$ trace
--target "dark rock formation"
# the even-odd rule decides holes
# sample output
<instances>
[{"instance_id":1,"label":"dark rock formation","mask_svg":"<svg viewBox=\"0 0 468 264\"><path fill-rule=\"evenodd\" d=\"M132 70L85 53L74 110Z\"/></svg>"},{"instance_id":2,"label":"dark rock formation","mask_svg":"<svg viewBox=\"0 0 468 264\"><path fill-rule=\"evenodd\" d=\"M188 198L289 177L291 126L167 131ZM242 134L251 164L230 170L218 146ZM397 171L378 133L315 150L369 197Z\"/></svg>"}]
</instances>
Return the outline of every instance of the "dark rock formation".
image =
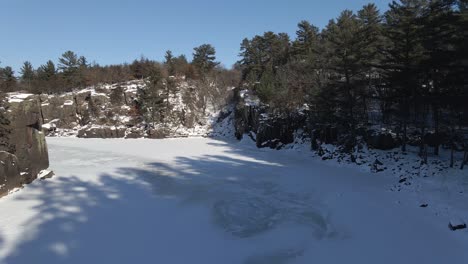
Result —
<instances>
[{"instance_id":1,"label":"dark rock formation","mask_svg":"<svg viewBox=\"0 0 468 264\"><path fill-rule=\"evenodd\" d=\"M169 132L164 130L165 129L149 129L147 132L147 138L154 139L161 139L166 138L169 134Z\"/></svg>"},{"instance_id":2,"label":"dark rock formation","mask_svg":"<svg viewBox=\"0 0 468 264\"><path fill-rule=\"evenodd\" d=\"M319 148L319 143L332 144L337 143L338 139L338 129L336 126L326 125L316 125L312 131L311 135L311 139L312 149L314 150L318 150Z\"/></svg>"},{"instance_id":3,"label":"dark rock formation","mask_svg":"<svg viewBox=\"0 0 468 264\"><path fill-rule=\"evenodd\" d=\"M256 142L257 147L261 148L263 147L278 148L282 145L289 144L294 142L294 133L301 129L306 131L306 115L300 111L287 114L269 114L267 107L260 104L251 103L253 100L238 96L238 102L235 109L235 137L240 140L248 132Z\"/></svg>"},{"instance_id":4,"label":"dark rock formation","mask_svg":"<svg viewBox=\"0 0 468 264\"><path fill-rule=\"evenodd\" d=\"M92 127L84 127L78 131L78 132L77 136L81 138L123 138L125 137L126 129L125 127L114 127L102 126L96 127L90 126Z\"/></svg>"},{"instance_id":5,"label":"dark rock formation","mask_svg":"<svg viewBox=\"0 0 468 264\"><path fill-rule=\"evenodd\" d=\"M142 129L136 128L130 128L132 129L128 129L126 133L125 138L129 139L133 139L140 138L144 137L144 131Z\"/></svg>"},{"instance_id":6,"label":"dark rock formation","mask_svg":"<svg viewBox=\"0 0 468 264\"><path fill-rule=\"evenodd\" d=\"M240 101L235 108L235 135L237 139L241 140L245 133L252 132L257 132L259 127L260 116L265 110L259 106L255 106L247 105Z\"/></svg>"},{"instance_id":7,"label":"dark rock formation","mask_svg":"<svg viewBox=\"0 0 468 264\"><path fill-rule=\"evenodd\" d=\"M454 231L464 229L468 228L465 222L459 219L455 219L450 221L448 226L450 230Z\"/></svg>"},{"instance_id":8,"label":"dark rock formation","mask_svg":"<svg viewBox=\"0 0 468 264\"><path fill-rule=\"evenodd\" d=\"M4 151L0 151L0 197L6 194L14 188L22 185L23 181L21 177L18 158L14 155L10 153Z\"/></svg>"},{"instance_id":9,"label":"dark rock formation","mask_svg":"<svg viewBox=\"0 0 468 264\"><path fill-rule=\"evenodd\" d=\"M371 147L375 149L385 150L389 150L397 147L398 145L396 141L391 134L387 133L377 133L373 131L369 131L368 133L368 137L367 144Z\"/></svg>"},{"instance_id":10,"label":"dark rock formation","mask_svg":"<svg viewBox=\"0 0 468 264\"><path fill-rule=\"evenodd\" d=\"M2 102L3 115L8 121L8 133L2 137L10 147L1 149L0 160L0 169L1 175L0 180L5 181L0 184L0 196L6 194L12 189L31 182L36 178L40 171L46 169L49 165L48 152L44 134L42 131L42 117L39 96L30 95L8 101L10 103Z\"/></svg>"},{"instance_id":11,"label":"dark rock formation","mask_svg":"<svg viewBox=\"0 0 468 264\"><path fill-rule=\"evenodd\" d=\"M298 113L295 113L288 116L279 116L267 118L262 118L258 127L256 141L257 147L264 147L277 148L279 144L289 144L294 142L294 135L295 131L305 128L306 120L305 116Z\"/></svg>"}]
</instances>

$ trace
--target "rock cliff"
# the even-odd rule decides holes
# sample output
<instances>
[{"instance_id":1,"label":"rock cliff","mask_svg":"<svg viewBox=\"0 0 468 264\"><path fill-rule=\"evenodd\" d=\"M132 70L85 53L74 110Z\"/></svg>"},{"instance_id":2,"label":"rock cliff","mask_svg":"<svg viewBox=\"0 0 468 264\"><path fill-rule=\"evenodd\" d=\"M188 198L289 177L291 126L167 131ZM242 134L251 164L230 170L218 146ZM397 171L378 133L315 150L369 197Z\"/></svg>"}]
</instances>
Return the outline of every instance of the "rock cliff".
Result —
<instances>
[{"instance_id":1,"label":"rock cliff","mask_svg":"<svg viewBox=\"0 0 468 264\"><path fill-rule=\"evenodd\" d=\"M227 105L216 106L216 103L207 100L201 92L201 88L194 83L179 79L177 83L177 89L175 93L170 94L167 104L168 111L164 115L164 121L153 124L146 123L138 109L138 90L145 87L145 82L137 80L124 83L108 85L101 85L58 95L40 95L44 133L50 136L75 136L83 138L161 138L172 137L205 136L211 131L212 126ZM228 96L232 91L223 91L222 97Z\"/></svg>"},{"instance_id":2,"label":"rock cliff","mask_svg":"<svg viewBox=\"0 0 468 264\"><path fill-rule=\"evenodd\" d=\"M256 143L257 147L262 148L262 147L279 148L284 145L293 143L297 134L306 134L308 130L307 127L307 115L303 109L286 114L276 114L268 112L268 106L261 104L259 99L250 91L246 90L240 90L237 96L237 102L235 112L235 134L237 139L241 139L245 135L249 135Z\"/></svg>"},{"instance_id":3,"label":"rock cliff","mask_svg":"<svg viewBox=\"0 0 468 264\"><path fill-rule=\"evenodd\" d=\"M3 196L13 189L33 181L41 171L48 168L49 163L47 146L44 133L42 131L42 122L40 102L39 96L28 94L11 94L6 101L2 100L0 109L2 118L2 143L0 147L0 196Z\"/></svg>"}]
</instances>

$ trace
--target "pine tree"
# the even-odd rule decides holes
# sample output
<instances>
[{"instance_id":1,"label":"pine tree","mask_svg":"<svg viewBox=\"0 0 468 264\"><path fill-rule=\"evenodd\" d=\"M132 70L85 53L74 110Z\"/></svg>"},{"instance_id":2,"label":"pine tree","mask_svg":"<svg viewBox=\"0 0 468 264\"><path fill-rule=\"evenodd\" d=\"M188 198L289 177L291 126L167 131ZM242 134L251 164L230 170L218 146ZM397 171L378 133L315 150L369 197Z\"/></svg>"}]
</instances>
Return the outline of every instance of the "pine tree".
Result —
<instances>
[{"instance_id":1,"label":"pine tree","mask_svg":"<svg viewBox=\"0 0 468 264\"><path fill-rule=\"evenodd\" d=\"M82 79L81 71L86 63L86 59L83 57L78 57L78 55L72 51L67 51L61 55L63 56L59 60L58 68L62 73L68 85L74 86L78 86L82 84L83 80Z\"/></svg>"},{"instance_id":2,"label":"pine tree","mask_svg":"<svg viewBox=\"0 0 468 264\"><path fill-rule=\"evenodd\" d=\"M426 75L426 83L430 83L429 97L428 100L431 106L436 137L439 137L440 119L440 115L441 107L451 107L451 105L442 105L441 103L449 101L443 98L448 95L453 95L457 93L452 86L453 80L451 74L457 72L457 68L462 65L457 65L457 55L456 51L453 47L456 45L458 36L460 32L457 26L457 20L455 14L455 0L432 0L425 9L422 18L422 42L424 47L425 55L422 62L422 66ZM438 156L439 150L438 141L434 149L434 154Z\"/></svg>"},{"instance_id":3,"label":"pine tree","mask_svg":"<svg viewBox=\"0 0 468 264\"><path fill-rule=\"evenodd\" d=\"M45 64L40 66L37 70L37 74L39 79L43 80L48 81L52 80L56 75L56 71L55 64L50 60Z\"/></svg>"},{"instance_id":4,"label":"pine tree","mask_svg":"<svg viewBox=\"0 0 468 264\"><path fill-rule=\"evenodd\" d=\"M77 55L72 51L65 51L67 52L63 53L61 58L59 58L59 62L58 69L62 71L66 74L72 74L77 70L80 65L80 62Z\"/></svg>"},{"instance_id":5,"label":"pine tree","mask_svg":"<svg viewBox=\"0 0 468 264\"><path fill-rule=\"evenodd\" d=\"M9 66L8 66L4 68L0 68L0 82L2 86L0 92L11 92L15 90L16 88L16 78L14 74L14 70Z\"/></svg>"},{"instance_id":6,"label":"pine tree","mask_svg":"<svg viewBox=\"0 0 468 264\"><path fill-rule=\"evenodd\" d=\"M195 48L194 49L193 58L192 63L203 77L208 73L212 71L218 64L220 63L215 61L216 59L216 52L214 47L209 44L204 44L200 46Z\"/></svg>"},{"instance_id":7,"label":"pine tree","mask_svg":"<svg viewBox=\"0 0 468 264\"><path fill-rule=\"evenodd\" d=\"M11 132L10 123L10 122L6 117L6 113L8 109L8 104L3 93L0 92L0 151L4 151L12 153L16 152L14 146L9 143L9 136Z\"/></svg>"},{"instance_id":8,"label":"pine tree","mask_svg":"<svg viewBox=\"0 0 468 264\"><path fill-rule=\"evenodd\" d=\"M358 99L356 91L360 74L362 74L362 62L359 55L362 53L358 35L359 31L359 23L356 16L351 11L347 10L342 12L336 22L331 21L326 28L324 33L327 44L327 55L330 62L329 66L334 76L332 79L339 90L340 100L343 107L340 115L344 122L348 125L351 130L355 129L356 121L355 107Z\"/></svg>"},{"instance_id":9,"label":"pine tree","mask_svg":"<svg viewBox=\"0 0 468 264\"><path fill-rule=\"evenodd\" d=\"M311 24L307 21L301 21L298 25L298 29L296 32L296 39L292 45L292 52L293 56L300 57L298 58L303 59L309 55L318 51L319 33L319 29Z\"/></svg>"},{"instance_id":10,"label":"pine tree","mask_svg":"<svg viewBox=\"0 0 468 264\"><path fill-rule=\"evenodd\" d=\"M359 55L363 74L363 78L366 83L362 85L362 91L360 91L362 98L362 105L365 116L367 119L367 110L368 104L367 99L374 96L376 90L381 100L385 100L385 89L377 89L382 86L381 81L383 73L381 66L383 58L383 52L385 43L385 39L383 33L382 18L375 4L368 4L358 11L358 15L359 27L358 36L360 43ZM385 111L385 104L381 104L381 108Z\"/></svg>"},{"instance_id":11,"label":"pine tree","mask_svg":"<svg viewBox=\"0 0 468 264\"><path fill-rule=\"evenodd\" d=\"M176 74L176 70L174 64L174 57L172 53L172 51L168 50L165 54L165 60L164 64L166 65L168 72L169 76L175 76Z\"/></svg>"},{"instance_id":12,"label":"pine tree","mask_svg":"<svg viewBox=\"0 0 468 264\"><path fill-rule=\"evenodd\" d=\"M426 1L422 0L401 0L401 4L394 1L390 4L390 8L385 14L385 33L390 45L386 50L385 67L387 71L388 81L393 89L393 93L399 109L399 118L403 124L402 150L406 151L406 137L407 127L411 113L411 108L415 109L422 106L411 103L422 94L421 88L423 85L420 78L421 72L420 68L424 55L424 49L422 44L420 19L421 19ZM424 112L418 110L417 112Z\"/></svg>"},{"instance_id":13,"label":"pine tree","mask_svg":"<svg viewBox=\"0 0 468 264\"><path fill-rule=\"evenodd\" d=\"M249 79L253 82L258 81L262 76L265 71L271 71L275 74L277 69L286 64L290 58L291 48L290 37L285 33L276 34L272 32L267 32L260 36L256 36L250 40L244 39L241 45L241 51L240 56L243 58L238 62L241 66L243 71L242 76L243 80Z\"/></svg>"},{"instance_id":14,"label":"pine tree","mask_svg":"<svg viewBox=\"0 0 468 264\"><path fill-rule=\"evenodd\" d=\"M26 85L27 90L30 91L31 89L31 84L33 80L35 77L35 73L34 69L32 65L29 61L25 61L21 69L21 79Z\"/></svg>"},{"instance_id":15,"label":"pine tree","mask_svg":"<svg viewBox=\"0 0 468 264\"><path fill-rule=\"evenodd\" d=\"M138 95L139 108L143 116L145 121L153 126L158 122L162 122L164 119L164 101L165 89L161 70L158 66L154 66L150 69L148 78L146 81L146 86L138 90Z\"/></svg>"},{"instance_id":16,"label":"pine tree","mask_svg":"<svg viewBox=\"0 0 468 264\"><path fill-rule=\"evenodd\" d=\"M273 71L271 68L267 68L267 69L262 75L262 76L259 81L255 86L255 90L262 101L266 103L270 103L274 96L276 92L277 84Z\"/></svg>"}]
</instances>

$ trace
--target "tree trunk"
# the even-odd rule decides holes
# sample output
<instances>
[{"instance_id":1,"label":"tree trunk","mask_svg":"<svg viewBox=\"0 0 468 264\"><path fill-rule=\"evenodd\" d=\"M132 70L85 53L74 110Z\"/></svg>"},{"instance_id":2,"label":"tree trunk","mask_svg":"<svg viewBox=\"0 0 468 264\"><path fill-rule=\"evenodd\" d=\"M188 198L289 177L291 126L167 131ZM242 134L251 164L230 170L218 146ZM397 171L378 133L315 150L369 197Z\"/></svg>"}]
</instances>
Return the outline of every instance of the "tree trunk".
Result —
<instances>
[{"instance_id":1,"label":"tree trunk","mask_svg":"<svg viewBox=\"0 0 468 264\"><path fill-rule=\"evenodd\" d=\"M464 165L467 163L468 159L468 147L467 149L466 144L464 144L464 154L460 169L462 170L464 169Z\"/></svg>"},{"instance_id":2,"label":"tree trunk","mask_svg":"<svg viewBox=\"0 0 468 264\"><path fill-rule=\"evenodd\" d=\"M352 148L350 157L352 162L356 162L356 158L354 155L354 151L356 143L356 136L355 129L354 114L353 110L354 106L353 96L351 90L351 82L349 74L347 70L346 70L345 74L346 82L346 88L349 104L349 118L351 137L351 142Z\"/></svg>"},{"instance_id":3,"label":"tree trunk","mask_svg":"<svg viewBox=\"0 0 468 264\"><path fill-rule=\"evenodd\" d=\"M454 166L454 145L452 141L451 143L451 152L450 163L450 167L453 168Z\"/></svg>"},{"instance_id":4,"label":"tree trunk","mask_svg":"<svg viewBox=\"0 0 468 264\"><path fill-rule=\"evenodd\" d=\"M403 122L403 129L402 146L402 151L405 152L406 152L406 146L407 130L407 123L406 118Z\"/></svg>"},{"instance_id":5,"label":"tree trunk","mask_svg":"<svg viewBox=\"0 0 468 264\"><path fill-rule=\"evenodd\" d=\"M451 133L450 144L451 148L450 165L451 168L453 168L454 164L454 152L455 146L454 142L455 134L454 128L452 126Z\"/></svg>"},{"instance_id":6,"label":"tree trunk","mask_svg":"<svg viewBox=\"0 0 468 264\"><path fill-rule=\"evenodd\" d=\"M439 110L437 104L434 104L433 107L434 120L435 134L435 138L434 155L439 155Z\"/></svg>"},{"instance_id":7,"label":"tree trunk","mask_svg":"<svg viewBox=\"0 0 468 264\"><path fill-rule=\"evenodd\" d=\"M424 135L425 131L425 127L423 124L421 127L421 136L420 141L421 139L420 146L420 156L423 160L423 163L426 164L427 164L427 145L425 143L425 139Z\"/></svg>"}]
</instances>

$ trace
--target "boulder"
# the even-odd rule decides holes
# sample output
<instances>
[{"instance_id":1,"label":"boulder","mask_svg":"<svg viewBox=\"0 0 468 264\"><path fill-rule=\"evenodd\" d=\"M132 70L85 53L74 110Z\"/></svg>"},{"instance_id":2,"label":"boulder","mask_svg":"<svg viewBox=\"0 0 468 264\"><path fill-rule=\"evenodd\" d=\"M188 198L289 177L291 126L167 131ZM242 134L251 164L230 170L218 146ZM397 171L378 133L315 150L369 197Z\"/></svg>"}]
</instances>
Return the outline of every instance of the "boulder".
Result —
<instances>
[{"instance_id":1,"label":"boulder","mask_svg":"<svg viewBox=\"0 0 468 264\"><path fill-rule=\"evenodd\" d=\"M52 171L46 170L42 170L44 171L41 171L39 175L38 174L38 178L41 180L44 180L52 178L54 175L55 177L55 173Z\"/></svg>"},{"instance_id":2,"label":"boulder","mask_svg":"<svg viewBox=\"0 0 468 264\"><path fill-rule=\"evenodd\" d=\"M385 170L385 167L383 167L383 163L377 159L376 159L372 165L371 166L371 172L376 173L381 172Z\"/></svg>"},{"instance_id":3,"label":"boulder","mask_svg":"<svg viewBox=\"0 0 468 264\"><path fill-rule=\"evenodd\" d=\"M10 153L4 151L0 151L0 197L5 195L9 193L13 189L22 185L24 181L20 172L19 163L18 158L14 155Z\"/></svg>"},{"instance_id":4,"label":"boulder","mask_svg":"<svg viewBox=\"0 0 468 264\"><path fill-rule=\"evenodd\" d=\"M370 132L368 138L368 142L367 142L369 146L375 149L385 150L389 150L397 147L397 143L390 133L376 133Z\"/></svg>"},{"instance_id":5,"label":"boulder","mask_svg":"<svg viewBox=\"0 0 468 264\"><path fill-rule=\"evenodd\" d=\"M125 138L128 139L142 138L144 135L144 131L142 129L134 128L130 128L132 129L128 129L126 133Z\"/></svg>"},{"instance_id":6,"label":"boulder","mask_svg":"<svg viewBox=\"0 0 468 264\"><path fill-rule=\"evenodd\" d=\"M94 126L90 127L85 127L79 130L77 136L80 138L124 138L125 134L126 128L121 127L99 126Z\"/></svg>"},{"instance_id":7,"label":"boulder","mask_svg":"<svg viewBox=\"0 0 468 264\"><path fill-rule=\"evenodd\" d=\"M79 116L77 113L77 108L75 100L73 96L68 94L60 96L41 96L41 110L44 124L50 122L54 120L60 120L60 122L57 122L60 128L65 128L70 129L74 127L73 124L79 123Z\"/></svg>"},{"instance_id":8,"label":"boulder","mask_svg":"<svg viewBox=\"0 0 468 264\"><path fill-rule=\"evenodd\" d=\"M448 226L450 230L454 231L464 229L468 228L467 227L466 223L460 219L453 219L449 221L449 225Z\"/></svg>"},{"instance_id":9,"label":"boulder","mask_svg":"<svg viewBox=\"0 0 468 264\"><path fill-rule=\"evenodd\" d=\"M147 138L154 139L161 139L165 138L169 135L168 131L166 131L163 129L149 129L147 132Z\"/></svg>"}]
</instances>

